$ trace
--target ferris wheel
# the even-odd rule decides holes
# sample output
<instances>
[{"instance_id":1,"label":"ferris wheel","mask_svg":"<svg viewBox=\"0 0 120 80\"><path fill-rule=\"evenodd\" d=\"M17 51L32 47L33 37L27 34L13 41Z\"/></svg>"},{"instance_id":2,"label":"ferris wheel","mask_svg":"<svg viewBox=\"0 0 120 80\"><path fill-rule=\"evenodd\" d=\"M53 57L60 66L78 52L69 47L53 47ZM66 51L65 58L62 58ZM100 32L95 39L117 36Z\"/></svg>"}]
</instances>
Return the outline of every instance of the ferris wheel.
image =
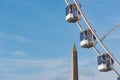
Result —
<instances>
[{"instance_id":1,"label":"ferris wheel","mask_svg":"<svg viewBox=\"0 0 120 80\"><path fill-rule=\"evenodd\" d=\"M82 5L78 4L77 0L74 0L74 3L70 4L68 0L65 0L65 1L67 5L65 9L66 9L66 21L69 23L76 23L81 32L80 35L80 46L83 48L93 48L93 50L97 53L98 57L97 56L98 66L98 70L101 72L108 72L113 70L118 76L117 80L120 80L120 75L118 71L114 68L114 64L116 63L120 68L120 64L118 60L114 57L106 46L102 41L109 35L114 31L118 29L119 27L120 29L120 24L118 24L118 25L114 27L101 38L98 36L96 32L92 27L84 14L81 8L81 6ZM82 18L87 26L88 28L89 29L84 29L81 25L79 21L80 19L81 18ZM97 43L100 44L100 45L103 49L105 52L106 53L102 53L97 49L96 45Z\"/></svg>"}]
</instances>

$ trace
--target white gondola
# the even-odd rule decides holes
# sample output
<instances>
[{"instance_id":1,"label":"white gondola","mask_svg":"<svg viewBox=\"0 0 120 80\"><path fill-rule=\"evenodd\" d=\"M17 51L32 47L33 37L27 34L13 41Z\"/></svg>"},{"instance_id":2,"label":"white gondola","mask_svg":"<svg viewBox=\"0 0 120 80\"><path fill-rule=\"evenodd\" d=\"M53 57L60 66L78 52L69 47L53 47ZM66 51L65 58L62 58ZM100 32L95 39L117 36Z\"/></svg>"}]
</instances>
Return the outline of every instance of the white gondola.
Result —
<instances>
[{"instance_id":1,"label":"white gondola","mask_svg":"<svg viewBox=\"0 0 120 80\"><path fill-rule=\"evenodd\" d=\"M105 54L101 55L97 57L98 63L98 70L102 72L104 72L111 71L114 65L114 60L108 55L110 54Z\"/></svg>"},{"instance_id":2,"label":"white gondola","mask_svg":"<svg viewBox=\"0 0 120 80\"><path fill-rule=\"evenodd\" d=\"M86 30L80 33L80 46L84 48L89 48L93 47L96 43L96 38L95 37L89 29L87 30Z\"/></svg>"},{"instance_id":3,"label":"white gondola","mask_svg":"<svg viewBox=\"0 0 120 80\"><path fill-rule=\"evenodd\" d=\"M71 22L74 23L80 19L80 13L77 8L75 4L69 4L68 6L67 4L66 11L66 20L67 22Z\"/></svg>"}]
</instances>

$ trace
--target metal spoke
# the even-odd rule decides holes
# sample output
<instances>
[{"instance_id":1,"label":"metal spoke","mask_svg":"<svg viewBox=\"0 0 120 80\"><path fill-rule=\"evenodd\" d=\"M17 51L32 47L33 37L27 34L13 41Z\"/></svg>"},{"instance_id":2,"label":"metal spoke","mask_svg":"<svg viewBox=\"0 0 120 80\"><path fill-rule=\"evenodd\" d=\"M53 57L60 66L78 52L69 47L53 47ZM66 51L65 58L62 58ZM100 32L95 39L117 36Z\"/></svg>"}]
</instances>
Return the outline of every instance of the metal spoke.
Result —
<instances>
[{"instance_id":1,"label":"metal spoke","mask_svg":"<svg viewBox=\"0 0 120 80\"><path fill-rule=\"evenodd\" d=\"M101 42L102 41L109 35L116 30L120 28L120 24L119 24L114 27L101 38Z\"/></svg>"}]
</instances>

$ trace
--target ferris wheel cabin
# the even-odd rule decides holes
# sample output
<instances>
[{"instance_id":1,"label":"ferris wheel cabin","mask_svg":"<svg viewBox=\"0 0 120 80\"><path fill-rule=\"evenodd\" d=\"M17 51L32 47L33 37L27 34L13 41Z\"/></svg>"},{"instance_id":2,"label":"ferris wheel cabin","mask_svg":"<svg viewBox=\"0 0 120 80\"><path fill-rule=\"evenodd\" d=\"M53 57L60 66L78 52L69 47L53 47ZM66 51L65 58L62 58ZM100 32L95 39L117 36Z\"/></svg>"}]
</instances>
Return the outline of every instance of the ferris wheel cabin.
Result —
<instances>
[{"instance_id":1,"label":"ferris wheel cabin","mask_svg":"<svg viewBox=\"0 0 120 80\"><path fill-rule=\"evenodd\" d=\"M80 18L80 13L77 8L75 4L71 4L67 5L68 6L64 9L66 9L66 21L70 23L74 23L78 21Z\"/></svg>"},{"instance_id":2,"label":"ferris wheel cabin","mask_svg":"<svg viewBox=\"0 0 120 80\"><path fill-rule=\"evenodd\" d=\"M95 37L89 29L87 30L86 30L80 33L80 46L84 48L89 48L93 47L96 43L96 38Z\"/></svg>"},{"instance_id":3,"label":"ferris wheel cabin","mask_svg":"<svg viewBox=\"0 0 120 80\"><path fill-rule=\"evenodd\" d=\"M98 63L98 70L102 72L106 72L111 71L114 65L114 60L108 55L110 54L105 53L107 54L103 54L97 57Z\"/></svg>"}]
</instances>

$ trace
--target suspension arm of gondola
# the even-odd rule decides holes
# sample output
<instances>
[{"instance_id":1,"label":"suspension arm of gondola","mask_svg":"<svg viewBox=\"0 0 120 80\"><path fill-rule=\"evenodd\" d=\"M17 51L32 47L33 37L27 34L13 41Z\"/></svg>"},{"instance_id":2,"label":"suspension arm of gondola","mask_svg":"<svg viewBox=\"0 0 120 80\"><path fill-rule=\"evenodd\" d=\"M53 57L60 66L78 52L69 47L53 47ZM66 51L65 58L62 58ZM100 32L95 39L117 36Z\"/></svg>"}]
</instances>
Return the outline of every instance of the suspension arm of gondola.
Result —
<instances>
[{"instance_id":1,"label":"suspension arm of gondola","mask_svg":"<svg viewBox=\"0 0 120 80\"><path fill-rule=\"evenodd\" d=\"M114 27L101 38L101 41L103 41L106 37L119 28L120 28L120 24L119 24Z\"/></svg>"},{"instance_id":2,"label":"suspension arm of gondola","mask_svg":"<svg viewBox=\"0 0 120 80\"><path fill-rule=\"evenodd\" d=\"M84 29L80 24L78 20L76 23L81 32L85 30Z\"/></svg>"},{"instance_id":3,"label":"suspension arm of gondola","mask_svg":"<svg viewBox=\"0 0 120 80\"><path fill-rule=\"evenodd\" d=\"M101 55L100 51L95 47L97 46L94 46L93 49L97 54L98 55L100 56Z\"/></svg>"},{"instance_id":4,"label":"suspension arm of gondola","mask_svg":"<svg viewBox=\"0 0 120 80\"><path fill-rule=\"evenodd\" d=\"M87 25L88 27L94 35L101 46L106 52L107 53L108 53L113 60L120 66L120 64L115 57L111 55L111 53L107 48L102 42L99 37L92 28L86 17L82 11L82 10L79 5L77 1L75 0L74 0L75 4L76 4L77 8L80 12L83 19Z\"/></svg>"},{"instance_id":5,"label":"suspension arm of gondola","mask_svg":"<svg viewBox=\"0 0 120 80\"><path fill-rule=\"evenodd\" d=\"M120 76L120 75L117 71L117 69L116 71L113 67L112 69L118 76L119 78Z\"/></svg>"}]
</instances>

